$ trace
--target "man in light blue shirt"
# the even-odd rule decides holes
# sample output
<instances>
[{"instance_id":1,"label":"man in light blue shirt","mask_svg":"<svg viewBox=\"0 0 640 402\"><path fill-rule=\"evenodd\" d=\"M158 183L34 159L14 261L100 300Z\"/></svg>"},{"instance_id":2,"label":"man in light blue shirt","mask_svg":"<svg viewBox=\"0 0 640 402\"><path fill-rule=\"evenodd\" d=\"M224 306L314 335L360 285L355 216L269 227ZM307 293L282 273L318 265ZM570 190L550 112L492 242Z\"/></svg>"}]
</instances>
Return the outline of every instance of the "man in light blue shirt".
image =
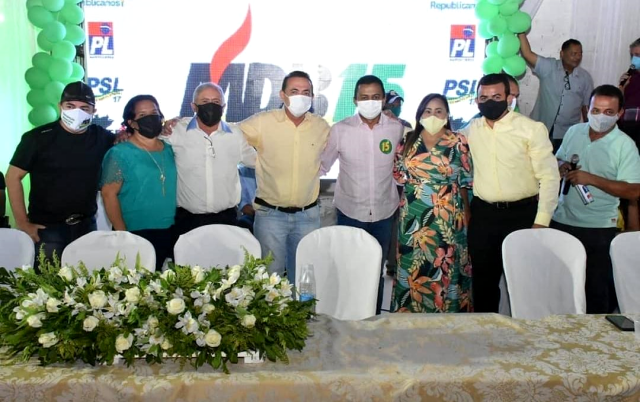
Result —
<instances>
[{"instance_id":1,"label":"man in light blue shirt","mask_svg":"<svg viewBox=\"0 0 640 402\"><path fill-rule=\"evenodd\" d=\"M611 262L609 254L610 244L616 233L619 199L624 198L630 199L637 198L640 188L640 156L633 140L617 128L616 122L623 113L623 95L619 89L611 85L604 85L595 89L592 93L588 115L589 122L575 125L568 130L556 155L559 160L564 162L560 167L560 172L572 185L579 184L587 186L593 197L593 202L585 205L574 187L560 201L550 227L564 231L578 238L584 244L587 254L586 282L587 314L603 314L610 313L616 308L616 301ZM579 156L579 169L571 170L568 162L574 154Z\"/></svg>"}]
</instances>

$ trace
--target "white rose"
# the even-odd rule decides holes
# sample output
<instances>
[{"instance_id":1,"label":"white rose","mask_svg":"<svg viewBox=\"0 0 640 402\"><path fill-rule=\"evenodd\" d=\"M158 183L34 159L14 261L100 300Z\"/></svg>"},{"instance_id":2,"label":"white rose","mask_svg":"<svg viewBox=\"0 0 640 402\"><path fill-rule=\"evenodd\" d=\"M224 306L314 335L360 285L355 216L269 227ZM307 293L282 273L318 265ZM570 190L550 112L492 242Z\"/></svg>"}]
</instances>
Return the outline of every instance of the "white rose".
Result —
<instances>
[{"instance_id":1,"label":"white rose","mask_svg":"<svg viewBox=\"0 0 640 402\"><path fill-rule=\"evenodd\" d=\"M99 290L92 293L88 296L90 304L93 309L99 309L103 308L106 304L107 302L107 298L104 292L104 291Z\"/></svg>"},{"instance_id":2,"label":"white rose","mask_svg":"<svg viewBox=\"0 0 640 402\"><path fill-rule=\"evenodd\" d=\"M205 336L205 343L210 347L216 347L220 345L221 339L221 335L216 331L212 329L210 329Z\"/></svg>"},{"instance_id":3,"label":"white rose","mask_svg":"<svg viewBox=\"0 0 640 402\"><path fill-rule=\"evenodd\" d=\"M201 267L197 265L193 267L192 266L191 273L195 283L199 283L203 281L205 277L205 273L202 267Z\"/></svg>"},{"instance_id":4,"label":"white rose","mask_svg":"<svg viewBox=\"0 0 640 402\"><path fill-rule=\"evenodd\" d=\"M41 319L45 319L45 315L42 313L37 313L39 314L32 315L27 318L27 322L30 327L37 328L42 327L42 324Z\"/></svg>"},{"instance_id":5,"label":"white rose","mask_svg":"<svg viewBox=\"0 0 640 402\"><path fill-rule=\"evenodd\" d=\"M59 270L58 275L59 276L68 281L72 281L73 279L73 271L69 267L65 265Z\"/></svg>"},{"instance_id":6,"label":"white rose","mask_svg":"<svg viewBox=\"0 0 640 402\"><path fill-rule=\"evenodd\" d=\"M185 310L185 301L179 298L174 298L166 303L166 307L168 312L173 315L177 315L181 313Z\"/></svg>"},{"instance_id":7,"label":"white rose","mask_svg":"<svg viewBox=\"0 0 640 402\"><path fill-rule=\"evenodd\" d=\"M62 302L54 298L49 298L46 303L46 308L49 313L55 313L59 311L58 307L61 303Z\"/></svg>"},{"instance_id":8,"label":"white rose","mask_svg":"<svg viewBox=\"0 0 640 402\"><path fill-rule=\"evenodd\" d=\"M175 272L171 270L167 270L163 272L160 277L165 280L168 281L175 276Z\"/></svg>"},{"instance_id":9,"label":"white rose","mask_svg":"<svg viewBox=\"0 0 640 402\"><path fill-rule=\"evenodd\" d=\"M120 334L117 338L115 344L116 350L120 353L124 352L124 351L129 349L132 345L133 341L133 335L129 333L128 337L124 337L124 335Z\"/></svg>"},{"instance_id":10,"label":"white rose","mask_svg":"<svg viewBox=\"0 0 640 402\"><path fill-rule=\"evenodd\" d=\"M208 314L215 310L215 306L214 306L211 304L204 304L202 307L202 311L204 314Z\"/></svg>"},{"instance_id":11,"label":"white rose","mask_svg":"<svg viewBox=\"0 0 640 402\"><path fill-rule=\"evenodd\" d=\"M50 333L45 333L40 335L38 339L39 343L43 345L44 348L48 348L54 345L58 342L58 339L54 332L48 332Z\"/></svg>"},{"instance_id":12,"label":"white rose","mask_svg":"<svg viewBox=\"0 0 640 402\"><path fill-rule=\"evenodd\" d=\"M138 302L140 298L140 290L136 287L132 287L134 288L130 288L125 291L125 297L127 301L134 304Z\"/></svg>"},{"instance_id":13,"label":"white rose","mask_svg":"<svg viewBox=\"0 0 640 402\"><path fill-rule=\"evenodd\" d=\"M245 315L242 319L241 323L244 327L249 328L251 328L255 326L256 318L254 315L250 314L251 315Z\"/></svg>"},{"instance_id":14,"label":"white rose","mask_svg":"<svg viewBox=\"0 0 640 402\"><path fill-rule=\"evenodd\" d=\"M159 323L158 319L154 316L150 316L147 321L147 324L150 329L154 329L158 327Z\"/></svg>"},{"instance_id":15,"label":"white rose","mask_svg":"<svg viewBox=\"0 0 640 402\"><path fill-rule=\"evenodd\" d=\"M171 348L172 346L172 345L169 341L169 340L165 338L162 343L161 346L161 347L163 350L167 350Z\"/></svg>"},{"instance_id":16,"label":"white rose","mask_svg":"<svg viewBox=\"0 0 640 402\"><path fill-rule=\"evenodd\" d=\"M85 318L83 322L83 329L88 332L94 331L93 330L98 324L99 323L99 319L94 316L90 316L86 318Z\"/></svg>"}]
</instances>

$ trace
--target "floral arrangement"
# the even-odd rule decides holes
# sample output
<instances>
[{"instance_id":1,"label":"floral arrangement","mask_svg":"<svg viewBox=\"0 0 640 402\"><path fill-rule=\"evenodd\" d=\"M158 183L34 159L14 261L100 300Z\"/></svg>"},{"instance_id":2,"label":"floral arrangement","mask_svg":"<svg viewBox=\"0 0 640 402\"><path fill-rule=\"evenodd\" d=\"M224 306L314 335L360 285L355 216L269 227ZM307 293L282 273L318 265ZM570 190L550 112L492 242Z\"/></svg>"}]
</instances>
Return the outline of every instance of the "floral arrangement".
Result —
<instances>
[{"instance_id":1,"label":"floral arrangement","mask_svg":"<svg viewBox=\"0 0 640 402\"><path fill-rule=\"evenodd\" d=\"M166 358L188 359L197 368L207 363L228 373L227 362L237 363L239 352L253 352L272 361L288 361L286 349L302 350L308 335L307 323L315 301L301 302L294 300L292 284L275 274L268 275L266 267L271 259L261 260L246 254L244 264L221 269L196 266L174 266L163 272L149 272L136 262L135 268L128 268L120 258L109 268L90 272L81 263L78 267L62 266L56 256L49 262L41 252L39 258L41 274L27 266L12 272L0 267L0 343L9 357L27 360L37 355L42 365L81 360L90 364L112 364L117 355L121 355L129 366L138 358L145 358L148 363L161 363Z\"/></svg>"}]
</instances>

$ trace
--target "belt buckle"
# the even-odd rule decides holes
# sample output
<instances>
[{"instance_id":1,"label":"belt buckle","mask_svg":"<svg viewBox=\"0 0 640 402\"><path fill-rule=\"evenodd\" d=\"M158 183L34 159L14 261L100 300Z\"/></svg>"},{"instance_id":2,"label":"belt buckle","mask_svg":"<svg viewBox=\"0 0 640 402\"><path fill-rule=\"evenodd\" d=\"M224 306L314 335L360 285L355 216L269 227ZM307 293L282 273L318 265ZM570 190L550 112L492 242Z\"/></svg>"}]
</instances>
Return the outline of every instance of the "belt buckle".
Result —
<instances>
[{"instance_id":1,"label":"belt buckle","mask_svg":"<svg viewBox=\"0 0 640 402\"><path fill-rule=\"evenodd\" d=\"M70 226L76 225L82 221L83 217L81 214L74 214L65 219L65 224L69 225Z\"/></svg>"},{"instance_id":2,"label":"belt buckle","mask_svg":"<svg viewBox=\"0 0 640 402\"><path fill-rule=\"evenodd\" d=\"M508 209L510 203L508 202L496 202L495 205L497 209Z\"/></svg>"}]
</instances>

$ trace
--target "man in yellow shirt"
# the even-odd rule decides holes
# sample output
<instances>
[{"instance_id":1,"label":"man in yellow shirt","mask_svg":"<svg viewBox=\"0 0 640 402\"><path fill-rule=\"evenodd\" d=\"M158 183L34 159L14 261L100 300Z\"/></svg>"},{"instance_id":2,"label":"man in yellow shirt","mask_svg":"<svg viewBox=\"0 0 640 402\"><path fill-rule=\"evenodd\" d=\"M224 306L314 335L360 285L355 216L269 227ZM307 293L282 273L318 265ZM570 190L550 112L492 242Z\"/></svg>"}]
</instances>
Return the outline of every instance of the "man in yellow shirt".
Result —
<instances>
[{"instance_id":1,"label":"man in yellow shirt","mask_svg":"<svg viewBox=\"0 0 640 402\"><path fill-rule=\"evenodd\" d=\"M269 271L283 274L286 266L288 280L295 284L295 255L299 241L307 234L320 227L320 218L318 205L320 156L326 144L330 128L326 121L321 117L309 112L313 97L313 86L308 73L295 71L288 74L283 81L280 97L284 103L284 108L258 113L239 124L249 144L257 149L256 177L257 189L255 201L255 213L254 234L261 244L263 256L273 252L274 260Z\"/></svg>"},{"instance_id":2,"label":"man in yellow shirt","mask_svg":"<svg viewBox=\"0 0 640 402\"><path fill-rule=\"evenodd\" d=\"M473 269L473 298L476 312L498 312L500 298L499 283L503 271L501 247L505 236L517 230L528 228L548 227L557 204L560 178L558 168L546 127L542 124L508 109L509 83L506 74L488 74L480 80L476 99L482 118L474 119L466 132L474 165L474 196L471 206L471 218L468 230L469 251Z\"/></svg>"}]
</instances>

